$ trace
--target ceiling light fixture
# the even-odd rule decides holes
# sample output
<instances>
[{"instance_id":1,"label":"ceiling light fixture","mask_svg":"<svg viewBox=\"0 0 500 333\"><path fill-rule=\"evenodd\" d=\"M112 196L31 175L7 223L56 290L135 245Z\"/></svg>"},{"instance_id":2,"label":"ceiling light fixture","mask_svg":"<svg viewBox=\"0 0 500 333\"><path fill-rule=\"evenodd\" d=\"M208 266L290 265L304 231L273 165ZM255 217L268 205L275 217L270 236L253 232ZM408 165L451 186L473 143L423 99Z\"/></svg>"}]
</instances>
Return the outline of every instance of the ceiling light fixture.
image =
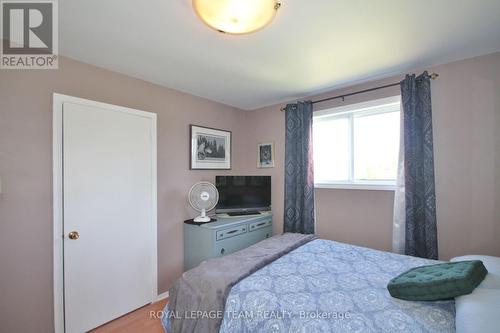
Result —
<instances>
[{"instance_id":1,"label":"ceiling light fixture","mask_svg":"<svg viewBox=\"0 0 500 333\"><path fill-rule=\"evenodd\" d=\"M195 11L202 21L211 27L220 32L232 34L245 34L254 32L268 25L274 18L281 5L280 1L274 0L193 0L193 6Z\"/></svg>"}]
</instances>

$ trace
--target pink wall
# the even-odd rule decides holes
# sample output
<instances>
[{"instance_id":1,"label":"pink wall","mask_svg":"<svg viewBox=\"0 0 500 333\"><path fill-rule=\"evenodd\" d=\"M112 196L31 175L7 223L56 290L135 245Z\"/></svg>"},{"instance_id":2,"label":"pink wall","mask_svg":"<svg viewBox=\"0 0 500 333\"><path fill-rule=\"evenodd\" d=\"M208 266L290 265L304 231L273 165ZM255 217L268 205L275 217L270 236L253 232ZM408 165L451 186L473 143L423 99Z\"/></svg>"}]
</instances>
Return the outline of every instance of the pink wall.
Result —
<instances>
[{"instance_id":1,"label":"pink wall","mask_svg":"<svg viewBox=\"0 0 500 333\"><path fill-rule=\"evenodd\" d=\"M482 253L500 256L500 52L490 55L437 67L435 70L442 75L433 86L434 130L434 138L438 231L439 235L440 256L445 259L453 256L471 253Z\"/></svg>"},{"instance_id":2,"label":"pink wall","mask_svg":"<svg viewBox=\"0 0 500 333\"><path fill-rule=\"evenodd\" d=\"M242 161L245 153L242 149L244 120L247 115L239 110L221 104L168 89L133 78L68 59L62 58L59 70L0 70L0 176L2 180L3 193L0 198L0 332L49 332L53 331L52 225L52 93L55 92L158 113L158 247L159 291L164 292L181 273L183 265L183 220L192 217L186 201L186 193L194 182L201 180L213 180L215 174L239 173L243 166ZM233 171L188 171L189 123L233 130Z\"/></svg>"},{"instance_id":3,"label":"pink wall","mask_svg":"<svg viewBox=\"0 0 500 333\"><path fill-rule=\"evenodd\" d=\"M469 253L482 253L500 256L500 52L480 57L434 67L429 69L440 74L439 78L432 82L433 116L438 230L440 258L444 259ZM392 233L393 191L383 191L316 189L317 231L321 237L385 250L391 250ZM282 230L283 202L284 114L279 111L280 104L252 112L249 124L251 137L244 141L249 150L258 142L274 140L277 144L276 167L272 172L274 185L278 190L273 193L273 210L276 217L274 229L276 233ZM345 102L338 100L314 106L316 110L397 95L399 86L346 98ZM311 97L312 100L352 92L399 81L404 77L399 75L394 77L354 86Z\"/></svg>"}]
</instances>

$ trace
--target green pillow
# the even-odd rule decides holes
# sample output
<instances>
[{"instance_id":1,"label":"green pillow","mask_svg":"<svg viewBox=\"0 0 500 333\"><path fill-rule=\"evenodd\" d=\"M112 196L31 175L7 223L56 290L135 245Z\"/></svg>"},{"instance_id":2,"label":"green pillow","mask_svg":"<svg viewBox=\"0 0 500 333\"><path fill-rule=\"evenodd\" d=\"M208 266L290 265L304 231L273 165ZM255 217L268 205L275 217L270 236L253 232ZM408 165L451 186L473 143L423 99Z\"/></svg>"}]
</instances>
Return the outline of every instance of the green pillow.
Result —
<instances>
[{"instance_id":1,"label":"green pillow","mask_svg":"<svg viewBox=\"0 0 500 333\"><path fill-rule=\"evenodd\" d=\"M387 286L389 292L393 297L406 300L417 301L423 301L444 300L471 293L482 281L488 272L482 262L478 260L464 261L438 264L413 268L392 279Z\"/></svg>"}]
</instances>

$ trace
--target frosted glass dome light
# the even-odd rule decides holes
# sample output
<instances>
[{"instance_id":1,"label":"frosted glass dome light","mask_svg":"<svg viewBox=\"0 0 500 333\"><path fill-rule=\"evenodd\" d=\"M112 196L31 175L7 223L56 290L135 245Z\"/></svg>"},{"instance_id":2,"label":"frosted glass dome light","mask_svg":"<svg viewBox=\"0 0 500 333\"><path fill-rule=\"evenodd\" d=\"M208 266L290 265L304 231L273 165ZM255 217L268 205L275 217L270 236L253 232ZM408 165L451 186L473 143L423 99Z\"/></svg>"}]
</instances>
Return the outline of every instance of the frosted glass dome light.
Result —
<instances>
[{"instance_id":1,"label":"frosted glass dome light","mask_svg":"<svg viewBox=\"0 0 500 333\"><path fill-rule=\"evenodd\" d=\"M193 0L193 6L195 11L202 21L214 29L224 33L235 34L245 34L254 32L268 25L274 18L281 5L279 1L273 0Z\"/></svg>"}]
</instances>

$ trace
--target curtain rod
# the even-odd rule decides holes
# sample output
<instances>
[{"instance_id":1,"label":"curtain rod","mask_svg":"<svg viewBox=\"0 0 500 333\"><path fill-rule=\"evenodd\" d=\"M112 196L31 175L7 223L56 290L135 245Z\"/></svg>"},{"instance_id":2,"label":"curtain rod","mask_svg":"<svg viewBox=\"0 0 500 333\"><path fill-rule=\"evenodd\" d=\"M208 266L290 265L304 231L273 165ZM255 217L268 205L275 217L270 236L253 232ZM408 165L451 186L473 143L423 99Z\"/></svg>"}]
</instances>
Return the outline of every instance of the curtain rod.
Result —
<instances>
[{"instance_id":1,"label":"curtain rod","mask_svg":"<svg viewBox=\"0 0 500 333\"><path fill-rule=\"evenodd\" d=\"M341 99L344 101L345 97L348 97L354 95L360 94L377 90L395 86L400 85L400 81L395 83L389 84L372 88L346 94L336 96L322 99L314 101L312 101L312 104L314 104L337 99ZM433 80L439 77L439 74L433 72L428 76ZM279 111L285 111L285 107L281 107Z\"/></svg>"}]
</instances>

